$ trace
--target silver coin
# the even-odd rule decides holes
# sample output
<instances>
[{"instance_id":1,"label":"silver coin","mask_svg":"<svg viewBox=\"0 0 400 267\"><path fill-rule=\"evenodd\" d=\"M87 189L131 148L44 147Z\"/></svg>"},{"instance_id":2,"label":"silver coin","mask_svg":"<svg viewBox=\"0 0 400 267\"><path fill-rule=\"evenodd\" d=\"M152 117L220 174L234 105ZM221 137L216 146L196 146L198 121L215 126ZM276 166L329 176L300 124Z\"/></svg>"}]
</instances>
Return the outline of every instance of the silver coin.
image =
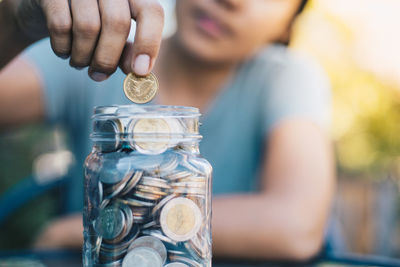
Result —
<instances>
[{"instance_id":1,"label":"silver coin","mask_svg":"<svg viewBox=\"0 0 400 267\"><path fill-rule=\"evenodd\" d=\"M117 251L127 251L130 244L136 239L140 232L140 230L137 224L134 224L130 232L122 241L117 244L102 243L101 248L104 251L110 252Z\"/></svg>"},{"instance_id":2,"label":"silver coin","mask_svg":"<svg viewBox=\"0 0 400 267\"><path fill-rule=\"evenodd\" d=\"M120 205L122 210L124 213L126 220L127 229L125 230L128 232L130 232L131 229L133 224L133 215L132 211L130 207L126 205L121 203Z\"/></svg>"},{"instance_id":3,"label":"silver coin","mask_svg":"<svg viewBox=\"0 0 400 267\"><path fill-rule=\"evenodd\" d=\"M109 250L107 250L102 248L100 249L99 258L101 262L112 262L120 260L124 257L127 251L127 248L118 250L117 249Z\"/></svg>"},{"instance_id":4,"label":"silver coin","mask_svg":"<svg viewBox=\"0 0 400 267\"><path fill-rule=\"evenodd\" d=\"M132 210L133 216L133 218L136 223L144 223L150 220L149 215L150 211L148 208L142 207L136 207Z\"/></svg>"},{"instance_id":5,"label":"silver coin","mask_svg":"<svg viewBox=\"0 0 400 267\"><path fill-rule=\"evenodd\" d=\"M206 177L202 176L190 176L192 177L187 177L175 180L173 181L177 183L180 182L190 182L201 183L206 184L207 182L207 181Z\"/></svg>"},{"instance_id":6,"label":"silver coin","mask_svg":"<svg viewBox=\"0 0 400 267\"><path fill-rule=\"evenodd\" d=\"M175 170L179 163L179 157L177 153L173 151L174 152L170 152L168 151L162 155L165 157L159 169L156 173L157 174L162 177L165 176L166 176Z\"/></svg>"},{"instance_id":7,"label":"silver coin","mask_svg":"<svg viewBox=\"0 0 400 267\"><path fill-rule=\"evenodd\" d=\"M167 196L160 201L152 210L152 212L151 212L153 216L169 201L174 198L177 197L176 195L172 194L168 196Z\"/></svg>"},{"instance_id":8,"label":"silver coin","mask_svg":"<svg viewBox=\"0 0 400 267\"><path fill-rule=\"evenodd\" d=\"M138 247L148 247L153 249L158 252L158 253L161 257L163 265L166 261L167 257L167 252L166 248L162 242L158 239L152 236L143 236L139 238L138 238L130 244L129 249L128 247L128 252Z\"/></svg>"},{"instance_id":9,"label":"silver coin","mask_svg":"<svg viewBox=\"0 0 400 267\"><path fill-rule=\"evenodd\" d=\"M205 189L206 186L204 182L195 182L189 181L187 182L179 182L171 183L171 186L174 187L193 188L198 188Z\"/></svg>"},{"instance_id":10,"label":"silver coin","mask_svg":"<svg viewBox=\"0 0 400 267\"><path fill-rule=\"evenodd\" d=\"M153 249L146 247L138 247L127 253L127 254L124 258L122 263L122 267L132 267L136 266L145 267L162 267L163 264L160 255Z\"/></svg>"},{"instance_id":11,"label":"silver coin","mask_svg":"<svg viewBox=\"0 0 400 267\"><path fill-rule=\"evenodd\" d=\"M175 261L184 263L190 266L191 267L202 267L202 264L199 263L189 258L183 256L175 255L170 255L169 257L171 261Z\"/></svg>"},{"instance_id":12,"label":"silver coin","mask_svg":"<svg viewBox=\"0 0 400 267\"><path fill-rule=\"evenodd\" d=\"M132 161L130 157L127 157L125 153L118 152L103 154L102 165L99 174L99 178L102 183L107 184L116 184L123 180L128 175L132 175L131 173L132 169L131 162Z\"/></svg>"},{"instance_id":13,"label":"silver coin","mask_svg":"<svg viewBox=\"0 0 400 267\"><path fill-rule=\"evenodd\" d=\"M189 252L192 256L198 259L204 259L208 257L210 252L209 247L210 247L208 243L199 235L197 235L197 236L193 238L184 244L184 245Z\"/></svg>"},{"instance_id":14,"label":"silver coin","mask_svg":"<svg viewBox=\"0 0 400 267\"><path fill-rule=\"evenodd\" d=\"M177 262L174 262L170 263L164 266L165 267L189 267L189 266L183 263Z\"/></svg>"},{"instance_id":15,"label":"silver coin","mask_svg":"<svg viewBox=\"0 0 400 267\"><path fill-rule=\"evenodd\" d=\"M134 173L133 169L132 171L127 172L126 174L121 181L116 184L113 185L106 188L105 193L107 194L106 198L110 199L113 198L123 191L122 190L126 187L126 185L131 178L133 177Z\"/></svg>"},{"instance_id":16,"label":"silver coin","mask_svg":"<svg viewBox=\"0 0 400 267\"><path fill-rule=\"evenodd\" d=\"M104 140L96 143L96 146L99 147L100 151L105 152L112 152L118 150L121 146L120 136L124 131L124 127L119 119L113 120L94 120L93 132L102 135L107 136L107 140Z\"/></svg>"},{"instance_id":17,"label":"silver coin","mask_svg":"<svg viewBox=\"0 0 400 267\"><path fill-rule=\"evenodd\" d=\"M162 195L149 193L139 191L135 191L133 194L133 196L134 196L141 199L147 200L154 201L158 200L163 197Z\"/></svg>"},{"instance_id":18,"label":"silver coin","mask_svg":"<svg viewBox=\"0 0 400 267\"><path fill-rule=\"evenodd\" d=\"M137 184L140 180L143 174L143 171L136 171L134 174L127 183L125 187L121 193L122 196L127 194L127 193L131 192L131 191Z\"/></svg>"},{"instance_id":19,"label":"silver coin","mask_svg":"<svg viewBox=\"0 0 400 267\"><path fill-rule=\"evenodd\" d=\"M189 177L193 175L192 173L186 170L178 170L166 176L169 180L176 180L185 178Z\"/></svg>"},{"instance_id":20,"label":"silver coin","mask_svg":"<svg viewBox=\"0 0 400 267\"><path fill-rule=\"evenodd\" d=\"M179 255L183 256L187 254L183 251L177 250L173 250L169 249L168 252L169 255L173 254L175 255Z\"/></svg>"},{"instance_id":21,"label":"silver coin","mask_svg":"<svg viewBox=\"0 0 400 267\"><path fill-rule=\"evenodd\" d=\"M125 223L125 217L122 211L116 206L109 206L104 209L100 211L98 218L94 221L94 228L99 236L109 240L114 239L120 235L124 229Z\"/></svg>"},{"instance_id":22,"label":"silver coin","mask_svg":"<svg viewBox=\"0 0 400 267\"><path fill-rule=\"evenodd\" d=\"M154 221L151 221L141 226L142 229L146 229L151 228L157 226L158 226L158 225L157 221L153 220Z\"/></svg>"},{"instance_id":23,"label":"silver coin","mask_svg":"<svg viewBox=\"0 0 400 267\"><path fill-rule=\"evenodd\" d=\"M140 182L141 185L157 187L158 188L164 189L168 189L171 187L167 184L169 183L165 180L160 178L156 178L147 176L143 176Z\"/></svg>"},{"instance_id":24,"label":"silver coin","mask_svg":"<svg viewBox=\"0 0 400 267\"><path fill-rule=\"evenodd\" d=\"M127 198L125 199L118 199L118 201L127 205L135 207L152 207L156 204L154 202L150 202L136 199L132 198Z\"/></svg>"},{"instance_id":25,"label":"silver coin","mask_svg":"<svg viewBox=\"0 0 400 267\"><path fill-rule=\"evenodd\" d=\"M101 208L101 210L105 208L106 208L106 207L110 202L112 200L108 199L104 199L101 203L99 207L100 210Z\"/></svg>"},{"instance_id":26,"label":"silver coin","mask_svg":"<svg viewBox=\"0 0 400 267\"><path fill-rule=\"evenodd\" d=\"M177 242L173 241L173 240L166 236L159 230L154 230L146 229L141 232L145 235L150 235L155 237L165 242L175 246L177 245Z\"/></svg>"},{"instance_id":27,"label":"silver coin","mask_svg":"<svg viewBox=\"0 0 400 267\"><path fill-rule=\"evenodd\" d=\"M98 188L99 202L100 204L103 200L103 186L101 182L99 180L98 182Z\"/></svg>"}]
</instances>

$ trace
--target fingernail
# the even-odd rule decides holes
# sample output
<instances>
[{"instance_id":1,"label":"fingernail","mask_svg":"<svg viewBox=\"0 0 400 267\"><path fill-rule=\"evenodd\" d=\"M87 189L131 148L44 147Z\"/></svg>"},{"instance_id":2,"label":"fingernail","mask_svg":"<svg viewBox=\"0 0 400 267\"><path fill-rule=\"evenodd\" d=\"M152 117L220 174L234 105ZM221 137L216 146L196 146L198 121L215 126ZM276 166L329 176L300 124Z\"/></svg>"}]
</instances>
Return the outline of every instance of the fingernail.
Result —
<instances>
[{"instance_id":1,"label":"fingernail","mask_svg":"<svg viewBox=\"0 0 400 267\"><path fill-rule=\"evenodd\" d=\"M69 54L57 54L57 56L63 59L65 59L69 58Z\"/></svg>"},{"instance_id":2,"label":"fingernail","mask_svg":"<svg viewBox=\"0 0 400 267\"><path fill-rule=\"evenodd\" d=\"M147 75L150 65L150 58L148 55L142 54L136 57L133 68L134 73L138 75L143 76Z\"/></svg>"},{"instance_id":3,"label":"fingernail","mask_svg":"<svg viewBox=\"0 0 400 267\"><path fill-rule=\"evenodd\" d=\"M92 72L90 75L92 79L98 82L99 82L103 81L107 79L108 75L107 75L103 73L97 72Z\"/></svg>"}]
</instances>

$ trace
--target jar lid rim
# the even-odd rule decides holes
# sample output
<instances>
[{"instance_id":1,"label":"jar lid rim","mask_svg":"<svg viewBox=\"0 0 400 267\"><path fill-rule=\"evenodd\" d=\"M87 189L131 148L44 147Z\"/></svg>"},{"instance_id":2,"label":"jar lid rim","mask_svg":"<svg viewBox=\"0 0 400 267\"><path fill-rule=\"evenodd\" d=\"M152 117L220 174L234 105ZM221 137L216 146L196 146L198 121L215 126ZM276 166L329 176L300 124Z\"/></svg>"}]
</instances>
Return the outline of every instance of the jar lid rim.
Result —
<instances>
[{"instance_id":1,"label":"jar lid rim","mask_svg":"<svg viewBox=\"0 0 400 267\"><path fill-rule=\"evenodd\" d=\"M198 108L185 106L151 105L142 105L133 104L129 105L112 105L94 106L94 114L91 118L95 118L107 116L114 116L118 117L125 116L138 116L151 117L159 115L162 117L199 117L201 116L200 112Z\"/></svg>"}]
</instances>

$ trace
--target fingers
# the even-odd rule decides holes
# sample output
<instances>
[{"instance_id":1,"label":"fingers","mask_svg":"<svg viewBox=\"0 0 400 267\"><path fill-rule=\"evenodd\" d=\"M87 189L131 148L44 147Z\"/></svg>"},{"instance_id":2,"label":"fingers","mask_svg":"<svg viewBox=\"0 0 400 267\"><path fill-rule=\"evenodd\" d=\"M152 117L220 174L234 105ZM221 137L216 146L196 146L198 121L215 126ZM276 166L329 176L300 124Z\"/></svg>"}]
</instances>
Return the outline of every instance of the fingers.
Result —
<instances>
[{"instance_id":1,"label":"fingers","mask_svg":"<svg viewBox=\"0 0 400 267\"><path fill-rule=\"evenodd\" d=\"M136 20L137 25L134 43L131 52L123 53L130 58L123 58L122 66L130 65L132 70L138 75L147 75L153 67L156 58L158 54L161 42L164 23L164 14L163 9L157 0L129 0L130 8L132 17Z\"/></svg>"},{"instance_id":2,"label":"fingers","mask_svg":"<svg viewBox=\"0 0 400 267\"><path fill-rule=\"evenodd\" d=\"M70 0L71 8L68 0L40 0L41 5L46 18L53 50L59 56L63 58L71 56L70 65L82 68L90 65L89 74L96 81L103 81L116 70L118 63L122 65L124 72L134 72L139 75L147 75L152 69L160 47L164 20L163 9L157 0ZM129 34L131 17L137 21L135 40L133 44L125 44Z\"/></svg>"},{"instance_id":3,"label":"fingers","mask_svg":"<svg viewBox=\"0 0 400 267\"><path fill-rule=\"evenodd\" d=\"M93 58L89 69L89 73L92 78L96 80L104 80L116 70L127 39L129 34L131 19L130 9L128 2L125 0L99 0L99 6L101 17L101 32Z\"/></svg>"},{"instance_id":4,"label":"fingers","mask_svg":"<svg viewBox=\"0 0 400 267\"><path fill-rule=\"evenodd\" d=\"M73 19L73 25L72 29L73 33L73 39L70 65L75 67L82 68L87 66L90 64L100 31L101 27L100 15L97 0L71 0L71 8Z\"/></svg>"},{"instance_id":5,"label":"fingers","mask_svg":"<svg viewBox=\"0 0 400 267\"><path fill-rule=\"evenodd\" d=\"M47 21L47 25L49 32L53 51L59 56L65 58L69 55L71 48L71 39L72 19L70 14L70 10L68 0L42 0L41 5Z\"/></svg>"}]
</instances>

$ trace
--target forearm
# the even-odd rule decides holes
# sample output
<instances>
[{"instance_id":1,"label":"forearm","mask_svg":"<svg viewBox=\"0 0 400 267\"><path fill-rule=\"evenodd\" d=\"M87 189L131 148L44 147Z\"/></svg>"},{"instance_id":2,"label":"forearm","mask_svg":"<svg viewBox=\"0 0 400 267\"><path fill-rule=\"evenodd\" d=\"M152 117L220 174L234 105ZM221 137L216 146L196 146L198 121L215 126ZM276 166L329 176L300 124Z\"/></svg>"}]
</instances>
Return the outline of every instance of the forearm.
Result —
<instances>
[{"instance_id":1,"label":"forearm","mask_svg":"<svg viewBox=\"0 0 400 267\"><path fill-rule=\"evenodd\" d=\"M239 195L213 198L213 217L212 221L213 239L213 252L216 257L229 258L240 258L267 259L304 260L314 255L320 248L322 242L326 215L321 217L311 215L310 210L306 211L298 205L294 201L276 196L260 195Z\"/></svg>"},{"instance_id":2,"label":"forearm","mask_svg":"<svg viewBox=\"0 0 400 267\"><path fill-rule=\"evenodd\" d=\"M28 46L30 45L32 41L30 41L26 38L24 38L17 25L16 21L13 16L13 10L8 1L4 0L0 2L0 71L14 58L22 51Z\"/></svg>"}]
</instances>

